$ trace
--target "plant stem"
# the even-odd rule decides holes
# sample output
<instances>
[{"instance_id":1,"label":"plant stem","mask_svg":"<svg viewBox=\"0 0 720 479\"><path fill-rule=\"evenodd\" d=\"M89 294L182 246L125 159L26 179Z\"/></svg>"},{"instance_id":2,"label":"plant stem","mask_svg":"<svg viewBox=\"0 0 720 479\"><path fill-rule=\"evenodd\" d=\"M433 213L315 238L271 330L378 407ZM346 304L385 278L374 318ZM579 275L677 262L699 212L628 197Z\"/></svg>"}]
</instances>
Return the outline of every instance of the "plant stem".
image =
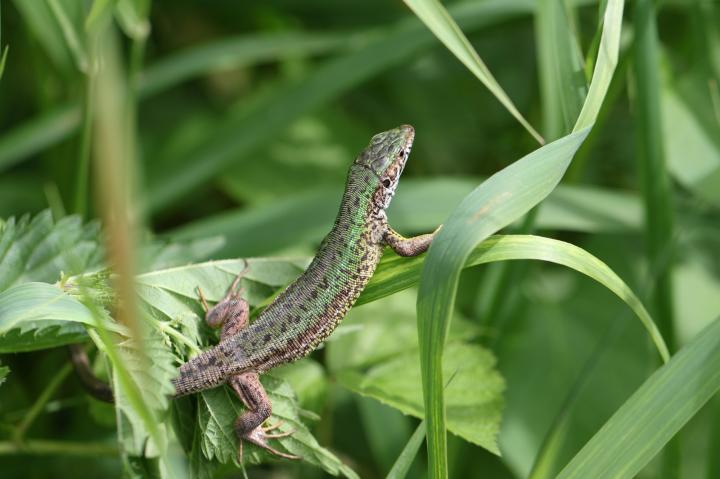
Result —
<instances>
[{"instance_id":1,"label":"plant stem","mask_svg":"<svg viewBox=\"0 0 720 479\"><path fill-rule=\"evenodd\" d=\"M99 455L114 456L118 455L118 448L114 445L108 445L91 442L76 442L45 440L36 439L38 440L27 440L20 444L10 441L0 441L0 455L18 455L22 454L35 455L66 455L95 456Z\"/></svg>"},{"instance_id":2,"label":"plant stem","mask_svg":"<svg viewBox=\"0 0 720 479\"><path fill-rule=\"evenodd\" d=\"M74 212L84 217L87 212L88 181L92 138L92 130L95 89L95 80L94 61L91 61L87 76L85 101L83 111L83 118L81 142L80 149L75 186L75 193Z\"/></svg>"},{"instance_id":3,"label":"plant stem","mask_svg":"<svg viewBox=\"0 0 720 479\"><path fill-rule=\"evenodd\" d=\"M674 330L672 274L672 238L673 234L672 201L663 148L662 113L660 103L659 48L654 0L637 0L635 7L634 24L635 28L634 51L634 66L637 114L636 123L636 143L638 151L638 169L645 206L646 224L646 242L649 267L657 273L656 285L651 299L657 324L671 352L677 349ZM662 458L661 477L668 478L678 477L681 459L679 435L665 446Z\"/></svg>"},{"instance_id":4,"label":"plant stem","mask_svg":"<svg viewBox=\"0 0 720 479\"><path fill-rule=\"evenodd\" d=\"M22 444L24 435L29 428L40 413L46 404L71 371L71 365L67 362L55 375L50 381L32 406L19 425L14 430L13 439L16 444Z\"/></svg>"}]
</instances>

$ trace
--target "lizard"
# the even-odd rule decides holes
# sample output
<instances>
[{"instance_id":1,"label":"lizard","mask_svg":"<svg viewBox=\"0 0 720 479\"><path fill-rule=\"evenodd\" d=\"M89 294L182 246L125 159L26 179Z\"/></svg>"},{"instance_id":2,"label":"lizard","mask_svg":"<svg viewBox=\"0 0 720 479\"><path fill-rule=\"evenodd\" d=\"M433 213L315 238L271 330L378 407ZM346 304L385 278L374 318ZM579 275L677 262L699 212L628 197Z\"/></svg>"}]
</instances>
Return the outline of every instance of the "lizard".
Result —
<instances>
[{"instance_id":1,"label":"lizard","mask_svg":"<svg viewBox=\"0 0 720 479\"><path fill-rule=\"evenodd\" d=\"M234 429L239 441L238 457L242 460L242 443L247 441L283 458L300 459L271 447L267 440L291 435L293 431L269 434L281 424L263 427L263 423L271 416L272 406L258 376L276 366L300 359L315 349L331 334L353 305L372 276L387 246L401 256L412 257L428 250L436 232L405 238L389 225L386 212L394 195L413 143L415 134L413 126L403 124L397 128L373 135L369 144L357 157L350 167L338 214L331 230L322 241L316 254L307 269L281 293L249 324L249 303L242 298L241 278L248 271L248 265L238 274L224 297L211 309L198 287L200 300L205 310L205 320L212 328L221 328L219 343L181 365L173 382L176 398L228 384L246 407L234 423ZM96 381L88 384L89 390L101 400L112 401L112 393L107 385L105 394L97 394ZM73 353L73 361L82 369L83 363Z\"/></svg>"}]
</instances>

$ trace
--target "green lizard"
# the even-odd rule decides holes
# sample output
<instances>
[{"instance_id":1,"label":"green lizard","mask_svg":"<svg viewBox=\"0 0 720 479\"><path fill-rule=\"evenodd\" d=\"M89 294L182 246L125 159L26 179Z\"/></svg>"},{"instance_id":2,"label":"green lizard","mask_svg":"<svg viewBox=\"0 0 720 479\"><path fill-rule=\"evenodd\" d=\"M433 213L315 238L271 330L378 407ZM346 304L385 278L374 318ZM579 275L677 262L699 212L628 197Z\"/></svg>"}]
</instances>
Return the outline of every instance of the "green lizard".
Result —
<instances>
[{"instance_id":1,"label":"green lizard","mask_svg":"<svg viewBox=\"0 0 720 479\"><path fill-rule=\"evenodd\" d=\"M390 204L413 143L414 129L407 124L375 135L366 149L359 155L350 168L339 212L332 229L322 242L316 255L306 271L283 291L263 310L252 324L248 324L249 306L236 288L243 273L239 274L225 298L209 310L201 293L201 299L207 311L206 320L211 327L222 327L220 341L216 346L183 364L174 383L177 396L182 396L228 383L247 408L236 420L234 427L240 442L240 456L242 456L242 441L246 440L281 457L297 458L272 448L267 439L287 436L293 432L268 434L275 426L264 429L261 425L271 416L271 405L259 379L259 375L278 365L294 361L307 355L329 336L354 303L372 276L386 245L402 256L415 256L427 250L434 234L426 234L406 239L388 225L385 210Z\"/></svg>"}]
</instances>

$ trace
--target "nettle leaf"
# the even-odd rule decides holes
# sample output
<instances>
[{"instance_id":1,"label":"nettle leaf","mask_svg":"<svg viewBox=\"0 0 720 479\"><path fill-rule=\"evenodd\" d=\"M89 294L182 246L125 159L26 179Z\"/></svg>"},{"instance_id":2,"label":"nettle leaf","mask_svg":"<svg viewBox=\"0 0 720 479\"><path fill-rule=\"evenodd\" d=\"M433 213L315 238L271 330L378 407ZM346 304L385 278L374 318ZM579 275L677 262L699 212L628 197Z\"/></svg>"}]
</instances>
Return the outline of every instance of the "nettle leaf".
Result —
<instances>
[{"instance_id":1,"label":"nettle leaf","mask_svg":"<svg viewBox=\"0 0 720 479\"><path fill-rule=\"evenodd\" d=\"M279 443L282 449L299 456L309 463L319 466L329 473L335 475L341 474L349 478L359 477L330 452L319 445L301 419L301 415L317 418L318 417L300 409L293 391L287 382L270 375L262 375L261 381L267 392L273 408L272 423L281 422L278 431L294 430L293 435L274 441L274 448ZM199 393L198 422L203 433L199 445L205 457L217 460L222 463L234 462L239 465L237 458L238 444L233 428L234 421L243 410L242 404L231 392L230 388L217 388ZM243 447L243 463L257 464L278 459L265 451L254 447L246 443Z\"/></svg>"},{"instance_id":2,"label":"nettle leaf","mask_svg":"<svg viewBox=\"0 0 720 479\"><path fill-rule=\"evenodd\" d=\"M18 220L11 218L0 226L0 292L15 284L33 281L54 282L60 279L61 273L68 275L78 274L96 268L100 265L102 254L97 241L99 234L99 223L93 222L83 225L80 216L68 216L54 223L51 212L47 210L31 218L27 215Z\"/></svg>"},{"instance_id":3,"label":"nettle leaf","mask_svg":"<svg viewBox=\"0 0 720 479\"><path fill-rule=\"evenodd\" d=\"M152 323L164 338L168 352L170 343L178 357L184 358L197 353L209 343L215 342L207 338L208 329L204 324L204 312L199 301L198 286L202 286L203 294L211 304L220 300L238 274L247 268L240 285L244 290L244 296L252 306L262 305L283 286L295 279L304 269L308 261L304 259L241 259L208 262L147 273L137 278L137 291L145 309L152 312ZM181 429L178 434L185 448L191 443L189 453L191 470L199 477L209 476L212 470L202 463L201 457L221 463L237 462L238 441L233 431L233 423L244 408L228 387L220 387L200 393L189 399L197 401L198 430ZM319 466L330 474L357 477L354 472L342 463L338 458L318 444L300 418L309 414L300 409L292 389L287 382L276 377L266 375L261 378L273 406L273 421L284 421L281 430L296 430L292 435L274 441L273 446L299 456L309 463ZM244 444L245 463L258 463L277 459L251 444ZM187 415L185 399L175 407L184 409L174 415Z\"/></svg>"},{"instance_id":4,"label":"nettle leaf","mask_svg":"<svg viewBox=\"0 0 720 479\"><path fill-rule=\"evenodd\" d=\"M339 337L329 340L326 358L332 371L342 385L360 394L374 398L405 413L420 418L424 418L424 412L415 309L415 293L407 291L353 310L338 330ZM457 435L494 453L499 454L496 440L504 402L502 394L505 386L504 381L496 368L496 359L492 353L471 341L481 333L474 324L457 317L452 324L447 351L443 363L444 377L449 379L446 390L448 429Z\"/></svg>"},{"instance_id":5,"label":"nettle leaf","mask_svg":"<svg viewBox=\"0 0 720 479\"><path fill-rule=\"evenodd\" d=\"M167 410L169 403L168 399L174 392L171 381L176 375L175 359L167 339L158 331L146 328L141 341L128 337L120 341L116 346L118 360L140 394L144 409L154 415L153 421L159 422L162 414ZM133 391L122 385L117 373L115 377L115 403L123 416L119 433L125 451L139 456L143 455L147 456L146 439L152 436L147 428L147 421L134 403Z\"/></svg>"}]
</instances>

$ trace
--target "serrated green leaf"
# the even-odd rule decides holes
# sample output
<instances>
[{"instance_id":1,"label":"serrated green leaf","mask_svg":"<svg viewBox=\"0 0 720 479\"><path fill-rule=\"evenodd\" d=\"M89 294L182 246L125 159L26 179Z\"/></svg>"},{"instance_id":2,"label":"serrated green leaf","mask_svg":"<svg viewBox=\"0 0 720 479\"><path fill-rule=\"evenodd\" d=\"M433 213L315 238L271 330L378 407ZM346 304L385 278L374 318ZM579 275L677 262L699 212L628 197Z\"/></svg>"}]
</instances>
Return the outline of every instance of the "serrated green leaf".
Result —
<instances>
[{"instance_id":1,"label":"serrated green leaf","mask_svg":"<svg viewBox=\"0 0 720 479\"><path fill-rule=\"evenodd\" d=\"M301 411L290 386L283 380L266 374L260 378L267 392L273 408L272 422L282 421L279 431L294 430L293 434L272 442L281 444L283 449L292 454L301 456L304 460L321 468L333 475L341 474L349 478L359 477L334 455L319 445L300 418ZM217 460L221 463L237 462L238 445L233 426L234 420L244 411L240 402L232 393L230 389L224 387L204 391L198 394L198 421L203 432L201 440L201 448L205 457L211 460ZM265 451L250 444L245 444L243 448L243 462L257 464L275 458Z\"/></svg>"},{"instance_id":2,"label":"serrated green leaf","mask_svg":"<svg viewBox=\"0 0 720 479\"><path fill-rule=\"evenodd\" d=\"M409 292L394 295L382 301L353 310L338 331L340 337L332 336L327 345L327 362L340 384L360 394L371 397L412 416L423 418L424 413L414 306L415 295ZM445 391L448 407L448 429L455 434L498 455L496 436L499 429L503 399L504 381L495 367L495 358L491 352L470 342L479 335L478 327L459 318L454 323L443 365L447 378L453 378Z\"/></svg>"},{"instance_id":3,"label":"serrated green leaf","mask_svg":"<svg viewBox=\"0 0 720 479\"><path fill-rule=\"evenodd\" d=\"M0 291L19 283L30 281L54 282L60 279L61 272L67 275L79 274L100 265L101 251L97 241L99 234L99 223L93 222L83 225L79 216L68 216L55 223L49 210L45 210L31 219L27 214L18 220L11 218L0 226Z\"/></svg>"},{"instance_id":4,"label":"serrated green leaf","mask_svg":"<svg viewBox=\"0 0 720 479\"><path fill-rule=\"evenodd\" d=\"M265 259L215 261L141 274L137 280L138 294L147 310L153 311L154 323L167 342L172 341L173 346L182 357L188 349L192 352L199 351L201 339L198 329L202 327L204 314L199 301L197 286L202 286L203 295L211 302L220 300L238 273L248 267L241 284L245 291L244 295L252 306L260 304L277 290L297 277L307 264L307 260ZM199 465L196 455L198 446L206 458L224 463L234 462L237 451L237 441L231 424L242 411L241 402L233 397L229 389L222 387L199 393L198 418L202 433L198 443L191 447L191 466L200 476L208 472ZM279 440L284 448L333 474L343 473L347 478L357 476L329 452L319 446L300 419L302 413L291 389L284 380L263 375L262 380L272 403L274 416L281 419L296 431L292 436ZM263 462L272 458L246 444L247 460L252 463ZM165 344L166 351L170 351L170 344Z\"/></svg>"}]
</instances>

